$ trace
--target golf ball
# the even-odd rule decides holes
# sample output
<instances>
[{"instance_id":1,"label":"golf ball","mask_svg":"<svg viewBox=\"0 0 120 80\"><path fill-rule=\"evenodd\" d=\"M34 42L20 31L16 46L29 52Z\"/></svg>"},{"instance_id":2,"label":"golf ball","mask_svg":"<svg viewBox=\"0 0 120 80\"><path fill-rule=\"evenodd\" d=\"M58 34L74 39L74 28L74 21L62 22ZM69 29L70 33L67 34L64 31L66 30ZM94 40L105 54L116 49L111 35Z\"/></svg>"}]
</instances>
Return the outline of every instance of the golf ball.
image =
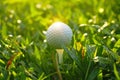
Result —
<instances>
[{"instance_id":1,"label":"golf ball","mask_svg":"<svg viewBox=\"0 0 120 80\"><path fill-rule=\"evenodd\" d=\"M59 49L60 49L64 46L68 46L70 43L72 39L72 33L73 35L71 28L66 24L62 22L56 22L52 24L48 29L46 35L46 39L49 45L54 48Z\"/></svg>"}]
</instances>

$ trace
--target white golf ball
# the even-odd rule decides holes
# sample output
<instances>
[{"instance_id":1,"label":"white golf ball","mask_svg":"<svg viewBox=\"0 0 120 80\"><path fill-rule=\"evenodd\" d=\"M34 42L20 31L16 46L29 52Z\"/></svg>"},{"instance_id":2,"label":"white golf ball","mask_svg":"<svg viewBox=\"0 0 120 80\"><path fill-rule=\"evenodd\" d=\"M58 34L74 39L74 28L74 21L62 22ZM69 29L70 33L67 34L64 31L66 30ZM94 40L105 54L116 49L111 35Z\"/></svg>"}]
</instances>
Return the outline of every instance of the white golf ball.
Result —
<instances>
[{"instance_id":1,"label":"white golf ball","mask_svg":"<svg viewBox=\"0 0 120 80\"><path fill-rule=\"evenodd\" d=\"M58 49L62 48L62 46L68 46L70 43L72 39L72 34L73 34L71 29L67 24L60 22L56 22L52 24L48 29L46 35L46 39L48 43L50 46L55 48Z\"/></svg>"}]
</instances>

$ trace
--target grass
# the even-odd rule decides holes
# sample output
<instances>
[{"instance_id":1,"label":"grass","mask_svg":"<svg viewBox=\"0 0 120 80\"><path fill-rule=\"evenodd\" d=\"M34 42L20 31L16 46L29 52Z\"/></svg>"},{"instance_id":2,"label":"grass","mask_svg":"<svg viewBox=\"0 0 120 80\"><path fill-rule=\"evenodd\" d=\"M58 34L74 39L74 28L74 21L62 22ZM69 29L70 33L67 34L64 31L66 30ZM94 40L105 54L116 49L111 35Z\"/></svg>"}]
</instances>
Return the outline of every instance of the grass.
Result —
<instances>
[{"instance_id":1,"label":"grass","mask_svg":"<svg viewBox=\"0 0 120 80\"><path fill-rule=\"evenodd\" d=\"M56 51L49 46L45 41L46 38L44 33L51 24L56 21L61 21L69 25L73 32L73 36L71 45L68 48L64 47L63 64L59 65L60 72L63 80L119 80L120 78L120 21L120 0L113 0L109 1L101 0L100 1L94 0L85 1L79 0L46 0L48 1L41 0L37 0L31 1L27 0L21 1L23 0L1 0L0 3L0 80L58 80L59 78L57 74L54 64L54 56Z\"/></svg>"}]
</instances>

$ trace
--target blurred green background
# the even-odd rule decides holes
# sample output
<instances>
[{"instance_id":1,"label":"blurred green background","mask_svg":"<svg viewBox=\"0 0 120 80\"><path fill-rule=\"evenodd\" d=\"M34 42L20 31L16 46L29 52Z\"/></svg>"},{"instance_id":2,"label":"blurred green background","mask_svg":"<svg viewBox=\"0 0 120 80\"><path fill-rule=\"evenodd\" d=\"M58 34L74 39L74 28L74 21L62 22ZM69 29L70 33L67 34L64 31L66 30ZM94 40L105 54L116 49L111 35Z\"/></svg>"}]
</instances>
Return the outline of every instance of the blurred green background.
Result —
<instances>
[{"instance_id":1,"label":"blurred green background","mask_svg":"<svg viewBox=\"0 0 120 80\"><path fill-rule=\"evenodd\" d=\"M120 0L32 0L34 1L26 0L0 0L0 80L59 80L52 60L52 54L55 53L55 50L50 48L47 44L45 40L45 33L47 29L53 22L58 21L64 22L70 26L73 32L73 38L70 48L65 48L64 57L64 63L60 67L61 72L63 80L119 80L120 78L120 21Z\"/></svg>"}]
</instances>

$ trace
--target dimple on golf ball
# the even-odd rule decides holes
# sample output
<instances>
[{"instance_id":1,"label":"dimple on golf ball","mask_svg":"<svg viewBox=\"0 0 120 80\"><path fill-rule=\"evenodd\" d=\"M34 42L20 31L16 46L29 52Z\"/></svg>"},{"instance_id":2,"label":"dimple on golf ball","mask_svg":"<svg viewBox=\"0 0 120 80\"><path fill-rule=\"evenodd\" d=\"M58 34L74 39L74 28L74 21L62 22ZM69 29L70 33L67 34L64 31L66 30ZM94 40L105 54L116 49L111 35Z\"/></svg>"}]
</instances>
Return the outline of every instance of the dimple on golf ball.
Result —
<instances>
[{"instance_id":1,"label":"dimple on golf ball","mask_svg":"<svg viewBox=\"0 0 120 80\"><path fill-rule=\"evenodd\" d=\"M66 24L62 22L56 22L52 24L48 29L46 35L46 39L48 43L50 46L55 48L58 49L62 48L64 46L68 46L70 43L72 39L72 33L73 35L71 28Z\"/></svg>"}]
</instances>

